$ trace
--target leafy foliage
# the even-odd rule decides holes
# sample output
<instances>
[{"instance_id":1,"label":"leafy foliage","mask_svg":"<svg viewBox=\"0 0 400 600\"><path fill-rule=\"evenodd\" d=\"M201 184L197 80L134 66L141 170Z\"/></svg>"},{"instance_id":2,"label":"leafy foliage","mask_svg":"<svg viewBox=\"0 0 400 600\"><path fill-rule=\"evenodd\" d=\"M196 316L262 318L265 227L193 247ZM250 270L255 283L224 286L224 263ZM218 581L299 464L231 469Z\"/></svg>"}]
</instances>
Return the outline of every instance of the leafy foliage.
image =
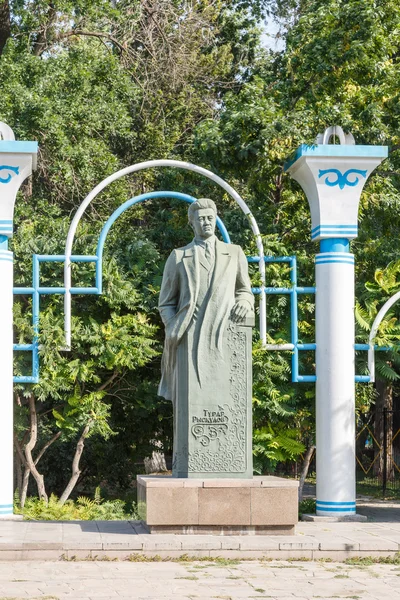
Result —
<instances>
[{"instance_id":1,"label":"leafy foliage","mask_svg":"<svg viewBox=\"0 0 400 600\"><path fill-rule=\"evenodd\" d=\"M33 497L28 498L23 509L19 509L17 504L15 512L23 515L25 520L45 520L58 521L81 520L117 520L138 519L135 502L133 503L130 511L127 511L126 503L121 500L103 500L100 495L100 489L97 488L93 499L83 496L78 497L76 501L68 500L64 505L60 506L57 496L51 495L47 504L43 500Z\"/></svg>"},{"instance_id":2,"label":"leafy foliage","mask_svg":"<svg viewBox=\"0 0 400 600\"><path fill-rule=\"evenodd\" d=\"M86 194L103 178L122 167L141 160L167 157L191 161L209 168L230 182L246 200L259 225L268 255L297 255L300 285L313 285L313 244L309 241L310 217L305 195L283 170L283 162L299 143L314 141L316 134L335 122L354 134L358 144L389 144L391 156L368 181L360 203L360 236L352 245L357 267L357 341L364 343L377 310L396 288L398 279L399 181L399 35L400 9L394 0L230 0L226 2L166 0L99 2L11 1L0 32L1 119L11 124L19 139L38 139L40 146L39 167L31 185L24 186L16 203L14 249L17 258L14 285L30 285L31 253L62 254L70 217ZM16 387L16 420L18 437L24 444L29 431L28 397L34 393L38 406L40 442L44 445L59 430L63 435L40 462L52 489L60 496L77 439L85 426L91 424L82 464L81 484L92 488L103 478L116 489L129 486L142 458L156 448L172 451L172 407L156 396L163 333L156 307L163 263L172 247L184 244L190 235L184 206L159 200L128 210L111 229L105 246L103 297L75 296L73 306L73 350L68 354L62 351L62 297L41 298L41 384ZM269 353L254 344L254 433L256 470L261 473L301 456L314 437L314 386L304 384L293 386L290 381L290 353ZM233 241L241 244L250 255L258 252L245 218L223 191L191 174L165 168L122 179L107 187L91 206L79 228L73 252L94 254L101 225L113 210L132 195L155 189L170 189L215 198ZM269 342L288 341L290 315L287 297L268 298ZM21 343L31 342L31 298L22 296L15 305L16 339ZM314 341L314 297L302 295L299 301L299 338L305 343ZM262 49L259 22L267 14L277 20L283 45L279 51ZM382 323L376 343L383 346L398 344L398 307ZM398 380L398 352L379 353L378 367L381 377ZM286 286L291 283L287 266L267 266L268 286ZM74 286L93 285L93 272L88 265L73 266ZM371 387L357 386L358 409L366 410L375 400ZM43 285L63 285L55 279L56 265L40 267ZM301 353L301 373L313 374L315 360L312 353ZM30 369L29 361L21 355L14 366L19 374ZM257 271L252 268L253 285L260 283ZM365 359L358 364L359 373L365 369Z\"/></svg>"}]
</instances>

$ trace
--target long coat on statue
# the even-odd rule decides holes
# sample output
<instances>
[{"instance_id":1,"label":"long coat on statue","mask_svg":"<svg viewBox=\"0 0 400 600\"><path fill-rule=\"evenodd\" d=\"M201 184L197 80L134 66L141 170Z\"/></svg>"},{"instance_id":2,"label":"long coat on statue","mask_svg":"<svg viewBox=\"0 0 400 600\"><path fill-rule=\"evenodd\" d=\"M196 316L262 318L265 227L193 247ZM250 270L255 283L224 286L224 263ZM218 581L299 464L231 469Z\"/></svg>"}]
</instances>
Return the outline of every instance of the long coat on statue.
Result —
<instances>
[{"instance_id":1,"label":"long coat on statue","mask_svg":"<svg viewBox=\"0 0 400 600\"><path fill-rule=\"evenodd\" d=\"M202 378L213 377L212 369L218 362L218 357L224 354L223 340L231 310L235 303L240 300L247 300L252 308L254 299L251 289L246 258L240 246L224 243L215 238L215 259L211 272L207 280L206 270L210 271L210 265L205 259L204 254L194 240L186 246L173 251L166 262L159 299L159 311L165 326L165 342L162 363L162 376L158 391L159 395L175 402L175 393L177 349L185 334L190 330L194 348L190 349L190 358L192 358L200 387Z\"/></svg>"}]
</instances>

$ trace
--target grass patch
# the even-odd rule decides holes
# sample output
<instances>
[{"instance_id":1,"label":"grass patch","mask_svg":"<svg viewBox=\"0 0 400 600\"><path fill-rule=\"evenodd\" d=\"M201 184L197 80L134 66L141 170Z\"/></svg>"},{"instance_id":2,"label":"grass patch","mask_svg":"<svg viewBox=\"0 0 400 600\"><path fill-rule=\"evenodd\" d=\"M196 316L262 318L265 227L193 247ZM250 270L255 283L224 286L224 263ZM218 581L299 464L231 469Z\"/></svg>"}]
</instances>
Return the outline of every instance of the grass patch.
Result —
<instances>
[{"instance_id":1,"label":"grass patch","mask_svg":"<svg viewBox=\"0 0 400 600\"><path fill-rule=\"evenodd\" d=\"M371 557L373 556L361 557L352 557L344 560L343 562L348 565L357 566L370 566L375 564L379 564L400 565L400 553L396 553L395 555L391 556Z\"/></svg>"},{"instance_id":2,"label":"grass patch","mask_svg":"<svg viewBox=\"0 0 400 600\"><path fill-rule=\"evenodd\" d=\"M193 566L196 568L205 568L213 566L226 566L230 567L238 565L243 561L239 559L232 559L220 557L211 557L207 556L201 557L184 554L179 557L161 557L160 555L148 556L139 553L135 553L128 556L125 560L132 562L173 562L177 563L198 562L208 563L206 564Z\"/></svg>"}]
</instances>

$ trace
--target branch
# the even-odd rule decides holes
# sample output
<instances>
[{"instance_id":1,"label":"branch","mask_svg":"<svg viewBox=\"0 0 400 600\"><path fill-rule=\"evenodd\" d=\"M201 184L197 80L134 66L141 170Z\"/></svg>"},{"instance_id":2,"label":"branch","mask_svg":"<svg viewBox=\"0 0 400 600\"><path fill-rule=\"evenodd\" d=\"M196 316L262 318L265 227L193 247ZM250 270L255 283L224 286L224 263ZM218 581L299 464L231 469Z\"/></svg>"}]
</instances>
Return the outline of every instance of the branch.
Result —
<instances>
[{"instance_id":1,"label":"branch","mask_svg":"<svg viewBox=\"0 0 400 600\"><path fill-rule=\"evenodd\" d=\"M48 497L46 493L44 482L44 477L37 471L32 455L32 451L37 442L37 415L34 395L33 397L32 393L29 397L30 419L30 430L31 434L28 442L25 447L25 456L29 469L36 481L38 489L39 498L45 500L46 504L48 504Z\"/></svg>"},{"instance_id":2,"label":"branch","mask_svg":"<svg viewBox=\"0 0 400 600\"><path fill-rule=\"evenodd\" d=\"M62 39L75 36L79 36L94 37L101 40L106 39L113 43L114 45L118 47L121 52L126 52L126 48L114 37L108 33L100 32L95 32L76 29L68 32L63 33L58 35L55 41L58 41Z\"/></svg>"},{"instance_id":3,"label":"branch","mask_svg":"<svg viewBox=\"0 0 400 600\"><path fill-rule=\"evenodd\" d=\"M118 376L118 372L115 371L110 377L108 380L98 387L97 391L102 391L108 387L116 378Z\"/></svg>"},{"instance_id":4,"label":"branch","mask_svg":"<svg viewBox=\"0 0 400 600\"><path fill-rule=\"evenodd\" d=\"M79 469L79 465L81 457L83 452L84 446L84 442L90 430L92 419L86 425L77 443L75 453L72 464L72 474L70 479L58 503L63 506L68 499L78 480L81 473Z\"/></svg>"},{"instance_id":5,"label":"branch","mask_svg":"<svg viewBox=\"0 0 400 600\"><path fill-rule=\"evenodd\" d=\"M56 19L57 15L55 8L53 3L50 3L49 7L48 16L48 20L46 24L43 28L39 33L36 40L33 45L33 54L36 56L40 56L45 49L48 41L47 38L47 34L49 29L54 23Z\"/></svg>"},{"instance_id":6,"label":"branch","mask_svg":"<svg viewBox=\"0 0 400 600\"><path fill-rule=\"evenodd\" d=\"M59 439L63 432L59 431L45 444L39 453L34 463L36 466L40 460L49 447L58 439Z\"/></svg>"},{"instance_id":7,"label":"branch","mask_svg":"<svg viewBox=\"0 0 400 600\"><path fill-rule=\"evenodd\" d=\"M22 450L20 443L16 434L14 432L14 444L18 455L22 463L26 468L27 466L27 462Z\"/></svg>"}]
</instances>

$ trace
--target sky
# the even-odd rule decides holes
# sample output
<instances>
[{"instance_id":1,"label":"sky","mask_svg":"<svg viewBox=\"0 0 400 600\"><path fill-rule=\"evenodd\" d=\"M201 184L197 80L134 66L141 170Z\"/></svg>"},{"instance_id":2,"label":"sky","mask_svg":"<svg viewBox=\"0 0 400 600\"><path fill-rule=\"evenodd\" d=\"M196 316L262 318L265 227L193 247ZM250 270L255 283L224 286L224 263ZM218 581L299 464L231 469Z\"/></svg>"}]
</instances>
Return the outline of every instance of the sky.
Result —
<instances>
[{"instance_id":1,"label":"sky","mask_svg":"<svg viewBox=\"0 0 400 600\"><path fill-rule=\"evenodd\" d=\"M280 39L276 39L275 36L279 30L279 25L271 19L265 21L263 25L264 31L262 38L262 42L265 47L274 50L282 50L284 47L284 42Z\"/></svg>"}]
</instances>

